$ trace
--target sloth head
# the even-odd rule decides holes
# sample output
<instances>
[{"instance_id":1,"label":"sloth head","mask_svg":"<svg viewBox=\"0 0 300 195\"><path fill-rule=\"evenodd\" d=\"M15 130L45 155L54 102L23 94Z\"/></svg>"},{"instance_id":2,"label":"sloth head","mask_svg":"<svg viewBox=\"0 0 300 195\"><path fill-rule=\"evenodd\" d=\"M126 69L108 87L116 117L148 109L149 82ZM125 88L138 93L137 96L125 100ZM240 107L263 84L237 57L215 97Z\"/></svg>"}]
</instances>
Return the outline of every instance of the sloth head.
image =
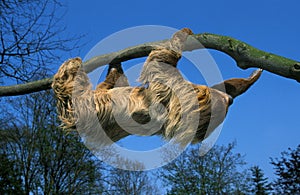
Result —
<instances>
[{"instance_id":1,"label":"sloth head","mask_svg":"<svg viewBox=\"0 0 300 195\"><path fill-rule=\"evenodd\" d=\"M259 69L254 71L250 77L246 78L235 78L227 80L219 84L218 84L206 89L210 92L203 94L203 101L205 105L210 105L206 107L200 105L200 116L199 127L193 140L193 144L201 141L207 137L213 132L216 127L222 123L226 116L228 109L233 102L236 97L242 94L247 91L250 87L252 85L257 81L261 74L263 70ZM200 88L199 91L202 90L201 86L194 86ZM205 101L204 99L209 99ZM206 102L211 101L208 103Z\"/></svg>"},{"instance_id":2,"label":"sloth head","mask_svg":"<svg viewBox=\"0 0 300 195\"><path fill-rule=\"evenodd\" d=\"M220 124L223 120L227 112L229 107L233 102L233 97L230 95L226 93L216 89L211 88L210 90L211 102L211 123L216 123Z\"/></svg>"}]
</instances>

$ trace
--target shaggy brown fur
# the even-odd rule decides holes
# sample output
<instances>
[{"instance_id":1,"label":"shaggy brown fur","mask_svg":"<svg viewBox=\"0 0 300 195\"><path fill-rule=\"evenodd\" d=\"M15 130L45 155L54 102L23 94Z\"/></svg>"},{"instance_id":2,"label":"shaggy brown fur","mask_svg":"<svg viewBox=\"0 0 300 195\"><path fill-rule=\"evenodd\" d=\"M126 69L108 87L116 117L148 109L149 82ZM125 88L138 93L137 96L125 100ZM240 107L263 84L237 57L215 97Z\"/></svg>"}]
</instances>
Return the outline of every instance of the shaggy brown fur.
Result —
<instances>
[{"instance_id":1,"label":"shaggy brown fur","mask_svg":"<svg viewBox=\"0 0 300 195\"><path fill-rule=\"evenodd\" d=\"M146 135L150 135L159 134L168 140L173 138L184 146L191 141L195 143L203 140L223 121L233 98L243 93L259 78L261 71L258 71L248 79L231 79L210 88L206 86L193 84L185 80L176 67L178 61L181 57L182 48L188 35L193 34L190 29L185 28L174 34L171 40L164 45L156 48L149 55L144 65L140 78L145 87L129 87L120 64L110 66L106 80L97 86L96 90L92 90L88 77L82 68L82 62L80 58L71 59L63 63L54 77L52 87L57 98L57 107L60 119L66 129L72 129L76 128L92 145L97 144L110 144L131 134Z\"/></svg>"}]
</instances>

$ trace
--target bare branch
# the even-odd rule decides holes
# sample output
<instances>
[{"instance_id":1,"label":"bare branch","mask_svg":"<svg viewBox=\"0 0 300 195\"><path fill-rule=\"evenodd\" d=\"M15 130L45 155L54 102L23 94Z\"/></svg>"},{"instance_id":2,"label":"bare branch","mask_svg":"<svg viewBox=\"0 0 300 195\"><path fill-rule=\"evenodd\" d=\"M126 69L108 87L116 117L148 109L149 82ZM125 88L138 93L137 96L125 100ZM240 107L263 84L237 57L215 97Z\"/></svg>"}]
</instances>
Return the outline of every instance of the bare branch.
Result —
<instances>
[{"instance_id":1,"label":"bare branch","mask_svg":"<svg viewBox=\"0 0 300 195\"><path fill-rule=\"evenodd\" d=\"M64 25L61 25L61 11L64 11L62 4L53 0L31 1L23 1L8 0L4 1L0 1L0 19L1 23L0 36L0 77L3 76L0 81L11 83L29 82L40 75L41 71L45 72L50 70L53 61L58 61L61 56L58 52L65 51L71 51L78 47L75 41L83 37L79 35L67 38L63 38L60 36L65 30ZM34 6L35 10L31 10Z\"/></svg>"},{"instance_id":2,"label":"bare branch","mask_svg":"<svg viewBox=\"0 0 300 195\"><path fill-rule=\"evenodd\" d=\"M202 44L204 48L213 49L226 53L234 59L240 68L245 69L252 67L260 68L282 76L288 78L294 79L300 82L300 62L289 59L257 49L245 43L230 37L205 33L203 34L198 34L190 36L184 48L185 51L191 51L199 48L200 44L195 44L194 38L196 39ZM118 63L133 59L147 56L156 46L166 41L167 40L162 41L147 43L131 47L115 52L95 57L83 63L83 66L86 72L90 72L99 67L112 63ZM9 96L20 95L49 89L51 88L52 78L49 78L41 80L35 81L24 84L16 85L12 86L0 87L0 96Z\"/></svg>"}]
</instances>

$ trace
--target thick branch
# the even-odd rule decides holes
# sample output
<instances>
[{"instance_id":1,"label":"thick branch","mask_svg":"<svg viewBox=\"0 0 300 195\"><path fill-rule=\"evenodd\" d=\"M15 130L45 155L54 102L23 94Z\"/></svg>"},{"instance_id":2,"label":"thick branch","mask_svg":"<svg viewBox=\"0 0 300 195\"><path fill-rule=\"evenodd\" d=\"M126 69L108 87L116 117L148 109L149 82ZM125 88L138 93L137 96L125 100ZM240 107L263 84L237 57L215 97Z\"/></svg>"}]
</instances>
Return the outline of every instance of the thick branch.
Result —
<instances>
[{"instance_id":1,"label":"thick branch","mask_svg":"<svg viewBox=\"0 0 300 195\"><path fill-rule=\"evenodd\" d=\"M214 49L225 53L232 57L236 61L238 66L243 69L254 67L263 69L284 77L294 79L300 82L300 62L289 59L257 49L245 43L230 37L206 33L202 34L198 34L190 36L185 47L184 51L191 51L197 49L203 48ZM111 63L118 63L137 58L146 56L158 45L166 41L162 41L158 42L146 43L115 52L95 57L83 63L83 66L86 72L90 72L99 67ZM0 87L0 96L8 96L21 95L39 91L46 90L51 88L52 78L48 78L42 80L11 86ZM199 41L203 46L202 48L200 44L195 44L195 39Z\"/></svg>"},{"instance_id":2,"label":"thick branch","mask_svg":"<svg viewBox=\"0 0 300 195\"><path fill-rule=\"evenodd\" d=\"M22 84L15 85L9 86L1 86L0 89L0 97L7 96L11 96L22 95L40 91L46 90L51 88L52 78L47 78L45 79L39 80Z\"/></svg>"},{"instance_id":3,"label":"thick branch","mask_svg":"<svg viewBox=\"0 0 300 195\"><path fill-rule=\"evenodd\" d=\"M294 79L300 83L300 62L296 61L280 56L257 49L241 41L234 39L230 37L211 34L199 34L194 36L198 40L200 41L205 48L218 50L227 54L232 57L236 61L238 66L243 69L254 67L260 68L281 76L288 78Z\"/></svg>"}]
</instances>

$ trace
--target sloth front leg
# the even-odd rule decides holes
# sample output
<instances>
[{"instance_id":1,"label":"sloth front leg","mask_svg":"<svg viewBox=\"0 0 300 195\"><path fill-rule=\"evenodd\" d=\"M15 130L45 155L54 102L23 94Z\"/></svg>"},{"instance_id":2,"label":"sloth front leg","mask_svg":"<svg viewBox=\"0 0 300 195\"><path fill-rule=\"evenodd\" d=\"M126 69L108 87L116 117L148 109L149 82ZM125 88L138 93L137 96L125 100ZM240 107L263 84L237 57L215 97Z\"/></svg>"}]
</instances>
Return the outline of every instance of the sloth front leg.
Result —
<instances>
[{"instance_id":1,"label":"sloth front leg","mask_svg":"<svg viewBox=\"0 0 300 195\"><path fill-rule=\"evenodd\" d=\"M115 64L109 64L109 67L108 72L104 81L97 85L96 91L99 90L107 90L111 89L115 87L122 87L129 86L129 84L126 76L125 75L120 62Z\"/></svg>"},{"instance_id":2,"label":"sloth front leg","mask_svg":"<svg viewBox=\"0 0 300 195\"><path fill-rule=\"evenodd\" d=\"M179 71L176 67L178 62L181 57L183 47L188 35L192 34L192 30L185 28L175 33L172 37L171 40L156 48L150 53L144 65L139 79L144 85L148 85L148 89L156 95L156 101L168 104L167 103L171 97L172 93L172 88L177 86L181 87L180 83L184 83L186 82Z\"/></svg>"}]
</instances>

